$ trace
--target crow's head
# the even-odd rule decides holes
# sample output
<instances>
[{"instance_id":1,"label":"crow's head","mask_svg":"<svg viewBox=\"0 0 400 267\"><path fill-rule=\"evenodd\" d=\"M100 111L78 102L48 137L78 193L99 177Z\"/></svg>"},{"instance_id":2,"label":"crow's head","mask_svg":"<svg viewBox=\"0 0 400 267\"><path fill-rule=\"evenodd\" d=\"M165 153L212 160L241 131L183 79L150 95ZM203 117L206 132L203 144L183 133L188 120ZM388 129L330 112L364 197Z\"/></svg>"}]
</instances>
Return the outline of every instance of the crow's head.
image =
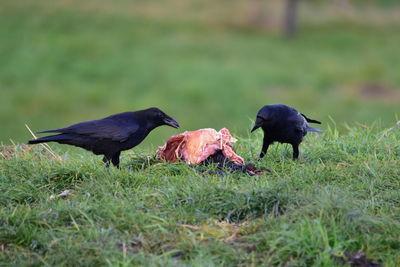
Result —
<instances>
[{"instance_id":1,"label":"crow's head","mask_svg":"<svg viewBox=\"0 0 400 267\"><path fill-rule=\"evenodd\" d=\"M265 124L271 121L272 119L269 113L265 107L259 111L257 115L256 120L253 127L251 131L252 132L261 127Z\"/></svg>"},{"instance_id":2,"label":"crow's head","mask_svg":"<svg viewBox=\"0 0 400 267\"><path fill-rule=\"evenodd\" d=\"M147 118L157 125L161 126L162 125L166 125L170 126L174 128L179 128L180 126L178 122L166 114L161 110L157 108L153 107L146 110L147 116Z\"/></svg>"}]
</instances>

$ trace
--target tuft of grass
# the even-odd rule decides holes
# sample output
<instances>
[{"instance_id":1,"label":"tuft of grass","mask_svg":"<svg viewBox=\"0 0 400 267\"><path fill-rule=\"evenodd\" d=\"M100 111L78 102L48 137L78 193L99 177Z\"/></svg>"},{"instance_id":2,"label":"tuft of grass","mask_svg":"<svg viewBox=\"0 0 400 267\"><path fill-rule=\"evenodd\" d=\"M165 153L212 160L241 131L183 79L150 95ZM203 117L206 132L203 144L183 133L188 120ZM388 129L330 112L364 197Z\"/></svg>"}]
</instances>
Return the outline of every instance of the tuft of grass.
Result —
<instances>
[{"instance_id":1,"label":"tuft of grass","mask_svg":"<svg viewBox=\"0 0 400 267\"><path fill-rule=\"evenodd\" d=\"M261 146L261 132L247 138L240 138L235 150L249 162L270 169L272 173L254 177L241 173L229 173L223 176L203 172L182 163L170 164L152 159L153 153L123 153L121 169L105 168L99 157L86 153L70 154L54 149L63 160L55 160L48 151L38 146L1 146L0 162L0 262L5 265L101 265L220 266L246 265L336 266L345 253L364 252L369 260L393 267L399 262L400 236L400 172L399 168L400 144L400 129L398 124L388 129L377 125L349 127L346 134L341 134L333 127L320 134L309 134L301 147L301 159L295 162L291 160L290 146L275 144L263 160L256 160ZM63 196L58 195L65 190L70 190ZM203 167L211 171L213 166Z\"/></svg>"}]
</instances>

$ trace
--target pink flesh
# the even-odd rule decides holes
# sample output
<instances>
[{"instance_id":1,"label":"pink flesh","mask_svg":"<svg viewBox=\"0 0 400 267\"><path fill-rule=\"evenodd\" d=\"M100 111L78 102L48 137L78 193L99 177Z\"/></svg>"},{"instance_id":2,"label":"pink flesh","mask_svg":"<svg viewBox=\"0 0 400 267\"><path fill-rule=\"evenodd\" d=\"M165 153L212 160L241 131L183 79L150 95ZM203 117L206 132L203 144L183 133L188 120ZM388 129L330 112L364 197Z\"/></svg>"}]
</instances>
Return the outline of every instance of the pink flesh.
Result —
<instances>
[{"instance_id":1,"label":"pink flesh","mask_svg":"<svg viewBox=\"0 0 400 267\"><path fill-rule=\"evenodd\" d=\"M199 164L213 154L218 150L222 150L224 156L233 162L239 165L244 165L244 159L236 154L233 150L232 144L238 140L232 137L228 129L224 128L218 132L210 128L206 129L202 129L195 131L189 131L170 137L164 146L158 148L157 153L160 158L170 162L175 162L182 160L189 164Z\"/></svg>"}]
</instances>

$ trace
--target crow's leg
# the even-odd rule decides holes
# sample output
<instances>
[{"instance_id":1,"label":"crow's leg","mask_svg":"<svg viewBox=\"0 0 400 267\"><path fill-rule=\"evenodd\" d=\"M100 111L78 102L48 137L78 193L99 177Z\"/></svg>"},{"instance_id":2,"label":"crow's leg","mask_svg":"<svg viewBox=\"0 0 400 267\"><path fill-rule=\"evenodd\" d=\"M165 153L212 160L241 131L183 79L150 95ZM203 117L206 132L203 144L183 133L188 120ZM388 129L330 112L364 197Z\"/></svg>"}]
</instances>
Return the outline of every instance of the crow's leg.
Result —
<instances>
[{"instance_id":1,"label":"crow's leg","mask_svg":"<svg viewBox=\"0 0 400 267\"><path fill-rule=\"evenodd\" d=\"M120 154L120 152L118 152L112 156L111 160L112 164L118 168L119 168L120 158L119 160Z\"/></svg>"},{"instance_id":2,"label":"crow's leg","mask_svg":"<svg viewBox=\"0 0 400 267\"><path fill-rule=\"evenodd\" d=\"M299 153L299 144L292 144L293 150L293 158L294 160L298 159Z\"/></svg>"},{"instance_id":3,"label":"crow's leg","mask_svg":"<svg viewBox=\"0 0 400 267\"><path fill-rule=\"evenodd\" d=\"M111 157L109 157L106 155L104 155L103 160L103 161L106 165L106 168L108 168L110 164Z\"/></svg>"},{"instance_id":4,"label":"crow's leg","mask_svg":"<svg viewBox=\"0 0 400 267\"><path fill-rule=\"evenodd\" d=\"M263 141L262 149L260 154L259 157L262 158L264 157L269 147L269 146L271 143L270 141L264 138Z\"/></svg>"}]
</instances>

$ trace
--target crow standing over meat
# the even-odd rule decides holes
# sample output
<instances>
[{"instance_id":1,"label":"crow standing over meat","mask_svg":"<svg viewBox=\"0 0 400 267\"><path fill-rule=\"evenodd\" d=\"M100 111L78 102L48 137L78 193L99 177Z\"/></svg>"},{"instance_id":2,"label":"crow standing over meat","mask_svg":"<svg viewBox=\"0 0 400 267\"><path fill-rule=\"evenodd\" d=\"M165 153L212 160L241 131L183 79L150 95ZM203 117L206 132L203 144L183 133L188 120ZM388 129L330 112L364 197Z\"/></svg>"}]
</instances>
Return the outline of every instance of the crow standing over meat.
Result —
<instances>
[{"instance_id":1,"label":"crow standing over meat","mask_svg":"<svg viewBox=\"0 0 400 267\"><path fill-rule=\"evenodd\" d=\"M300 113L295 109L286 105L280 104L274 104L272 105L267 105L261 108L258 113L256 119L255 124L251 131L252 132L260 127L264 130L264 135L262 149L260 154L260 158L264 157L270 145L276 141L282 143L288 143L292 145L293 149L293 159L297 159L299 155L299 146L308 131L319 132L322 131L309 126L308 123L314 123L321 124L321 122L311 119Z\"/></svg>"},{"instance_id":2,"label":"crow standing over meat","mask_svg":"<svg viewBox=\"0 0 400 267\"><path fill-rule=\"evenodd\" d=\"M102 119L83 122L79 123L63 128L43 131L38 133L60 133L28 141L29 144L35 144L47 142L54 142L76 146L91 151L97 155L104 155L103 161L108 166L110 162L115 166L119 167L119 159L121 151L128 150L140 144L153 129L159 126L168 125L175 128L179 128L179 123L158 108L151 108L132 112L126 112L113 115Z\"/></svg>"}]
</instances>

